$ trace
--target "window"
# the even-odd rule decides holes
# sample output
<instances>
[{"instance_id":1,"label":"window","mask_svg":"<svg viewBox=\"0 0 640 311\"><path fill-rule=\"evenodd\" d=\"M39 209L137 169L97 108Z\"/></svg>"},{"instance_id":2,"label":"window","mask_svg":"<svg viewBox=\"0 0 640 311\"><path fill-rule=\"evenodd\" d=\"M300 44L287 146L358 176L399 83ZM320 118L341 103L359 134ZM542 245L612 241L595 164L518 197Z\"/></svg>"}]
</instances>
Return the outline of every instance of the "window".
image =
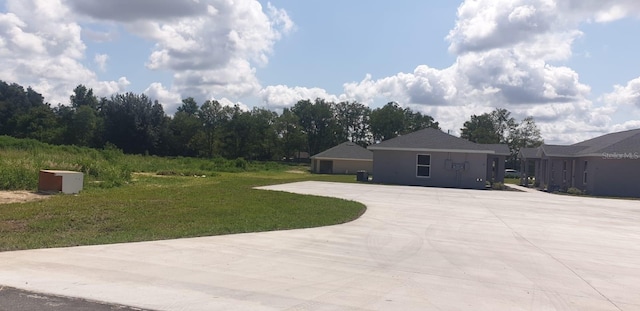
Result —
<instances>
[{"instance_id":1,"label":"window","mask_svg":"<svg viewBox=\"0 0 640 311\"><path fill-rule=\"evenodd\" d=\"M587 182L587 167L588 161L584 161L583 172L583 184L586 184Z\"/></svg>"},{"instance_id":2,"label":"window","mask_svg":"<svg viewBox=\"0 0 640 311\"><path fill-rule=\"evenodd\" d=\"M430 177L430 155L424 155L421 154L417 155L417 177Z\"/></svg>"},{"instance_id":3,"label":"window","mask_svg":"<svg viewBox=\"0 0 640 311\"><path fill-rule=\"evenodd\" d=\"M567 161L565 161L567 160L563 161L563 182L566 182L567 180Z\"/></svg>"}]
</instances>

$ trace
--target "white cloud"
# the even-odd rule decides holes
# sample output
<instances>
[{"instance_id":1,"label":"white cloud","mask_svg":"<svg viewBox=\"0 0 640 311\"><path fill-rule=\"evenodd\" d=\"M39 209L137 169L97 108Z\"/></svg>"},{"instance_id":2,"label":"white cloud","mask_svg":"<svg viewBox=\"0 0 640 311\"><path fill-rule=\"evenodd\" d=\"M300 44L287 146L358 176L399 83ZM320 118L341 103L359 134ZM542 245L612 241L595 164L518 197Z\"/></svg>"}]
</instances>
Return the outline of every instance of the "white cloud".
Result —
<instances>
[{"instance_id":1,"label":"white cloud","mask_svg":"<svg viewBox=\"0 0 640 311\"><path fill-rule=\"evenodd\" d=\"M156 100L163 106L163 110L168 114L171 115L176 112L178 107L182 104L182 99L179 93L175 92L174 90L170 90L166 88L160 83L152 83L143 93L148 96L152 100Z\"/></svg>"},{"instance_id":2,"label":"white cloud","mask_svg":"<svg viewBox=\"0 0 640 311\"><path fill-rule=\"evenodd\" d=\"M76 84L95 85L102 91L111 90L121 90L129 84L121 81L99 81L97 74L84 66L86 48L81 35L96 42L107 42L118 38L116 29L125 29L147 40L155 42L155 49L150 53L147 63L148 69L170 71L174 78L171 92L186 94L202 100L216 96L234 98L257 94L261 87L255 73L255 66L266 65L275 43L284 35L296 28L285 10L279 9L268 3L265 11L257 0L200 0L144 0L134 1L116 0L110 1L86 0L7 0L7 13L0 13L0 55L4 59L0 66L0 79L33 86L50 101L65 103ZM98 54L93 57L93 61L101 71L105 71L108 55Z\"/></svg>"},{"instance_id":3,"label":"white cloud","mask_svg":"<svg viewBox=\"0 0 640 311\"><path fill-rule=\"evenodd\" d=\"M465 1L458 9L458 19L455 27L446 38L451 42L450 51L458 54L473 51L485 51L490 49L510 47L521 42L526 42L540 34L550 31L558 21L557 9L554 1L538 0L479 0L475 1Z\"/></svg>"},{"instance_id":4,"label":"white cloud","mask_svg":"<svg viewBox=\"0 0 640 311\"><path fill-rule=\"evenodd\" d=\"M619 106L622 105L631 106L635 106L640 109L640 77L639 77L628 82L626 86L616 85L614 87L614 91L606 94L599 99L607 104Z\"/></svg>"},{"instance_id":5,"label":"white cloud","mask_svg":"<svg viewBox=\"0 0 640 311\"><path fill-rule=\"evenodd\" d=\"M131 84L126 77L121 77L116 81L90 81L84 85L93 89L96 96L101 97L108 97L116 93L122 93L126 91L128 86Z\"/></svg>"},{"instance_id":6,"label":"white cloud","mask_svg":"<svg viewBox=\"0 0 640 311\"><path fill-rule=\"evenodd\" d=\"M152 19L163 20L175 18L187 17L202 14L208 10L206 4L199 1L155 0L138 0L134 1L126 0L111 0L107 1L99 0L67 0L71 8L80 13L102 20L127 22Z\"/></svg>"},{"instance_id":7,"label":"white cloud","mask_svg":"<svg viewBox=\"0 0 640 311\"><path fill-rule=\"evenodd\" d=\"M272 109L279 109L293 106L300 100L314 100L317 98L321 98L330 101L336 102L340 101L340 97L327 93L325 89L318 88L290 87L283 85L278 85L274 86L269 86L263 89L259 93L259 95L267 106Z\"/></svg>"},{"instance_id":8,"label":"white cloud","mask_svg":"<svg viewBox=\"0 0 640 311\"><path fill-rule=\"evenodd\" d=\"M233 107L237 106L241 111L245 111L246 112L251 110L247 105L241 102L235 102L225 97L226 98L219 99L218 102L224 107Z\"/></svg>"},{"instance_id":9,"label":"white cloud","mask_svg":"<svg viewBox=\"0 0 640 311\"><path fill-rule=\"evenodd\" d=\"M261 87L256 77L254 66L266 65L274 45L281 37L294 29L294 25L286 11L277 8L269 3L265 11L257 0L239 0L235 1L219 0L147 0L133 1L117 0L117 6L112 1L84 0L69 0L71 5L77 12L98 20L118 22L131 32L141 37L155 42L155 48L148 58L147 67L152 70L168 70L174 74L173 88L178 92L202 99L215 96L240 97L255 94Z\"/></svg>"},{"instance_id":10,"label":"white cloud","mask_svg":"<svg viewBox=\"0 0 640 311\"><path fill-rule=\"evenodd\" d=\"M53 104L67 104L72 90L79 84L100 86L106 89L121 85L122 81L102 82L98 81L96 74L84 66L82 62L85 52L85 46L81 39L81 27L72 19L72 15L60 0L7 0L8 13L0 13L0 48L0 79L7 81L31 86L36 91L44 95L47 101Z\"/></svg>"},{"instance_id":11,"label":"white cloud","mask_svg":"<svg viewBox=\"0 0 640 311\"><path fill-rule=\"evenodd\" d=\"M106 54L96 54L94 57L94 61L98 67L101 71L105 71L106 69L107 62L109 58L110 57Z\"/></svg>"},{"instance_id":12,"label":"white cloud","mask_svg":"<svg viewBox=\"0 0 640 311\"><path fill-rule=\"evenodd\" d=\"M596 105L590 99L591 88L580 81L579 74L571 68L554 63L572 58L574 40L584 35L579 28L580 24L589 21L605 22L629 16L640 16L640 1L522 0L468 0L459 5L457 23L447 37L450 43L450 51L458 56L456 62L446 69L435 69L421 64L412 72L374 79L368 74L362 81L344 83L343 94L325 98L357 100L366 104L394 101L418 111L432 115L444 129L459 133L459 128L473 114L482 114L498 107L509 109L517 119L534 116L548 142L567 143L602 133L610 126L616 107L609 105ZM631 81L627 86L616 86L615 91L604 98L609 102L633 104L640 108L640 79ZM267 104L295 102L303 89L278 86L265 88L260 95ZM314 94L326 94L326 90L314 88Z\"/></svg>"}]
</instances>

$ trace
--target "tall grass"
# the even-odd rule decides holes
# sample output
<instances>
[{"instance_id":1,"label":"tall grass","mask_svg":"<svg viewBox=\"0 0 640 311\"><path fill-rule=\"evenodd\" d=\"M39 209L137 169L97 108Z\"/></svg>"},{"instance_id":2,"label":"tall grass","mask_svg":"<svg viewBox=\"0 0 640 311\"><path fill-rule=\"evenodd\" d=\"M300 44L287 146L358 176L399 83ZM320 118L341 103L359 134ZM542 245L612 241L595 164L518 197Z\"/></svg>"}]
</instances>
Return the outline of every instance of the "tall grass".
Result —
<instances>
[{"instance_id":1,"label":"tall grass","mask_svg":"<svg viewBox=\"0 0 640 311\"><path fill-rule=\"evenodd\" d=\"M287 166L271 162L250 162L241 158L233 160L229 160L221 158L207 159L178 157L174 158L138 155L126 155L112 145L100 150L74 146L56 146L29 139L18 139L6 136L0 136L0 190L37 190L38 172L43 169L80 171L85 174L85 187L91 187L112 188L130 182L133 172L145 172L164 175L193 176L214 176L219 172L274 171L283 171Z\"/></svg>"},{"instance_id":2,"label":"tall grass","mask_svg":"<svg viewBox=\"0 0 640 311\"><path fill-rule=\"evenodd\" d=\"M131 180L131 167L123 161L124 155L121 151L113 148L108 148L101 150L72 146L55 146L28 139L18 139L6 136L0 136L0 189L5 190L36 190L38 181L38 172L43 169L82 171L85 175L85 186L92 187L110 187L119 186Z\"/></svg>"}]
</instances>

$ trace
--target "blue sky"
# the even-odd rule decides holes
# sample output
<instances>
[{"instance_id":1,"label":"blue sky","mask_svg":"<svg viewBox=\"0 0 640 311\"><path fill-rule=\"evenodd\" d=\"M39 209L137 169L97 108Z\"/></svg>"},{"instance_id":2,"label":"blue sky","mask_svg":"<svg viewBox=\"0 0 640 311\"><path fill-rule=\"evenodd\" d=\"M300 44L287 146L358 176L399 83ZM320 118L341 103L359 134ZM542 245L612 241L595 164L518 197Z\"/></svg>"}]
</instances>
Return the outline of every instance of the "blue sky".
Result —
<instances>
[{"instance_id":1,"label":"blue sky","mask_svg":"<svg viewBox=\"0 0 640 311\"><path fill-rule=\"evenodd\" d=\"M353 1L237 0L233 3L223 0L0 0L0 79L33 87L53 104L67 104L70 93L77 84L85 84L101 96L128 91L146 94L162 103L167 113L173 113L183 98L190 96L201 102L212 97L228 105L238 104L246 108L265 106L271 109L290 107L299 99L322 97L334 101L348 100L361 102L374 108L392 101L433 116L445 130L456 132L471 115L488 112L497 107L506 108L518 119L533 115L548 143L570 143L605 133L640 127L640 48L634 37L640 32L640 3L635 0L571 0Z\"/></svg>"}]
</instances>

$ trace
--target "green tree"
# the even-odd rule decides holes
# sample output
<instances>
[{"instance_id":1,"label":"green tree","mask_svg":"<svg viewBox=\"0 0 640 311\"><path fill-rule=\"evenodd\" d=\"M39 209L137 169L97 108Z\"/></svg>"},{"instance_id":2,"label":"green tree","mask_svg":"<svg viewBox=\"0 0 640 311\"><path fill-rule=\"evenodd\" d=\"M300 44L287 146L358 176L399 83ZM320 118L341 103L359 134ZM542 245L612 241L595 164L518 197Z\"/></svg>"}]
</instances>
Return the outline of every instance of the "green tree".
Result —
<instances>
[{"instance_id":1,"label":"green tree","mask_svg":"<svg viewBox=\"0 0 640 311\"><path fill-rule=\"evenodd\" d=\"M251 123L251 129L249 137L249 159L266 160L274 159L274 154L277 144L277 134L275 128L276 121L278 116L275 112L262 108L253 108L250 114L252 120Z\"/></svg>"},{"instance_id":2,"label":"green tree","mask_svg":"<svg viewBox=\"0 0 640 311\"><path fill-rule=\"evenodd\" d=\"M295 152L305 149L307 139L299 123L298 117L287 108L284 108L282 114L276 119L275 128L276 134L279 139L279 145L281 152L281 156L287 159L295 158Z\"/></svg>"},{"instance_id":3,"label":"green tree","mask_svg":"<svg viewBox=\"0 0 640 311\"><path fill-rule=\"evenodd\" d=\"M166 120L163 108L157 101L153 102L144 94L138 95L133 93L115 94L104 103L101 112L104 117L105 123L105 140L112 143L127 153L139 153L137 154L149 153L154 154L159 145L161 136Z\"/></svg>"},{"instance_id":4,"label":"green tree","mask_svg":"<svg viewBox=\"0 0 640 311\"><path fill-rule=\"evenodd\" d=\"M32 108L26 113L19 115L16 121L16 128L14 136L20 138L29 138L38 140L47 143L57 143L59 139L60 133L56 116L52 109L47 105L43 104Z\"/></svg>"},{"instance_id":5,"label":"green tree","mask_svg":"<svg viewBox=\"0 0 640 311\"><path fill-rule=\"evenodd\" d=\"M249 156L249 143L252 127L252 121L251 114L248 112L242 111L239 106L233 106L233 112L227 122L224 123L223 128L223 133L224 155L228 158L237 158Z\"/></svg>"},{"instance_id":6,"label":"green tree","mask_svg":"<svg viewBox=\"0 0 640 311\"><path fill-rule=\"evenodd\" d=\"M514 139L513 140L518 148L531 148L541 146L544 142L539 129L536 124L534 118L531 116L527 116L529 117L524 118L518 126L515 131Z\"/></svg>"},{"instance_id":7,"label":"green tree","mask_svg":"<svg viewBox=\"0 0 640 311\"><path fill-rule=\"evenodd\" d=\"M403 130L401 134L405 134L409 133L423 129L428 128L440 129L439 123L435 121L432 117L428 115L424 115L419 112L414 112L409 109L405 109L405 125Z\"/></svg>"},{"instance_id":8,"label":"green tree","mask_svg":"<svg viewBox=\"0 0 640 311\"><path fill-rule=\"evenodd\" d=\"M18 131L24 129L17 129L18 124L18 120L26 115L38 112L42 112L47 109L51 110L50 106L45 104L43 96L35 91L30 87L25 90L23 87L17 84L8 84L4 81L0 81L0 135L9 135L16 136ZM36 111L31 111L31 108L41 107ZM24 120L22 125L24 127Z\"/></svg>"},{"instance_id":9,"label":"green tree","mask_svg":"<svg viewBox=\"0 0 640 311\"><path fill-rule=\"evenodd\" d=\"M399 106L396 102L389 102L383 107L374 109L371 113L370 120L370 126L374 141L382 141L390 139L402 134L405 128L405 119L406 113L404 109Z\"/></svg>"},{"instance_id":10,"label":"green tree","mask_svg":"<svg viewBox=\"0 0 640 311\"><path fill-rule=\"evenodd\" d=\"M168 126L167 149L168 147L167 153L171 155L192 156L198 156L198 150L197 135L203 128L203 124L198 114L199 108L197 104L193 98L188 98L183 100L183 104L179 107L173 117L168 122Z\"/></svg>"},{"instance_id":11,"label":"green tree","mask_svg":"<svg viewBox=\"0 0 640 311\"><path fill-rule=\"evenodd\" d=\"M486 113L479 115L472 115L470 120L465 122L461 131L461 138L463 138L476 143L487 144L493 144L500 143L501 139L496 128L491 114Z\"/></svg>"},{"instance_id":12,"label":"green tree","mask_svg":"<svg viewBox=\"0 0 640 311\"><path fill-rule=\"evenodd\" d=\"M298 101L291 110L298 118L303 132L307 138L307 151L313 155L325 150L338 144L340 140L340 136L338 134L340 130L334 118L332 104L322 99L316 99L314 103L309 100L304 100Z\"/></svg>"},{"instance_id":13,"label":"green tree","mask_svg":"<svg viewBox=\"0 0 640 311\"><path fill-rule=\"evenodd\" d=\"M96 133L98 132L100 121L95 110L88 105L78 106L73 115L67 131L68 137L72 139L71 144L82 146L88 146L95 147L94 143Z\"/></svg>"},{"instance_id":14,"label":"green tree","mask_svg":"<svg viewBox=\"0 0 640 311\"><path fill-rule=\"evenodd\" d=\"M200 156L212 157L216 154L217 146L219 143L219 133L224 123L229 120L231 116L228 109L224 109L220 103L216 100L207 100L200 108L197 114L201 124L201 131L198 132L194 138L194 146L199 152Z\"/></svg>"},{"instance_id":15,"label":"green tree","mask_svg":"<svg viewBox=\"0 0 640 311\"><path fill-rule=\"evenodd\" d=\"M93 93L93 89L86 89L88 88L80 83L73 91L73 95L70 96L70 102L72 107L76 109L83 106L87 106L94 110L98 109L99 102L97 97Z\"/></svg>"},{"instance_id":16,"label":"green tree","mask_svg":"<svg viewBox=\"0 0 640 311\"><path fill-rule=\"evenodd\" d=\"M540 146L544 143L539 129L537 126L533 117L529 116L522 120L512 133L509 143L511 154L508 160L508 165L511 167L518 168L520 163L517 160L517 156L522 148L532 148Z\"/></svg>"},{"instance_id":17,"label":"green tree","mask_svg":"<svg viewBox=\"0 0 640 311\"><path fill-rule=\"evenodd\" d=\"M187 98L182 100L182 105L176 109L178 113L183 113L187 115L191 115L194 116L198 114L199 108L197 103L194 98L190 97Z\"/></svg>"},{"instance_id":18,"label":"green tree","mask_svg":"<svg viewBox=\"0 0 640 311\"><path fill-rule=\"evenodd\" d=\"M511 117L511 113L506 109L501 108L497 108L489 114L494 126L496 133L500 138L500 143L504 143L508 144L510 142L511 138L517 127L517 123L513 117Z\"/></svg>"},{"instance_id":19,"label":"green tree","mask_svg":"<svg viewBox=\"0 0 640 311\"><path fill-rule=\"evenodd\" d=\"M352 102L346 101L335 104L334 108L335 112L335 119L340 130L340 141L351 141L361 145L366 146L370 144L372 139L370 128L370 116L371 112L370 108L357 102Z\"/></svg>"}]
</instances>

